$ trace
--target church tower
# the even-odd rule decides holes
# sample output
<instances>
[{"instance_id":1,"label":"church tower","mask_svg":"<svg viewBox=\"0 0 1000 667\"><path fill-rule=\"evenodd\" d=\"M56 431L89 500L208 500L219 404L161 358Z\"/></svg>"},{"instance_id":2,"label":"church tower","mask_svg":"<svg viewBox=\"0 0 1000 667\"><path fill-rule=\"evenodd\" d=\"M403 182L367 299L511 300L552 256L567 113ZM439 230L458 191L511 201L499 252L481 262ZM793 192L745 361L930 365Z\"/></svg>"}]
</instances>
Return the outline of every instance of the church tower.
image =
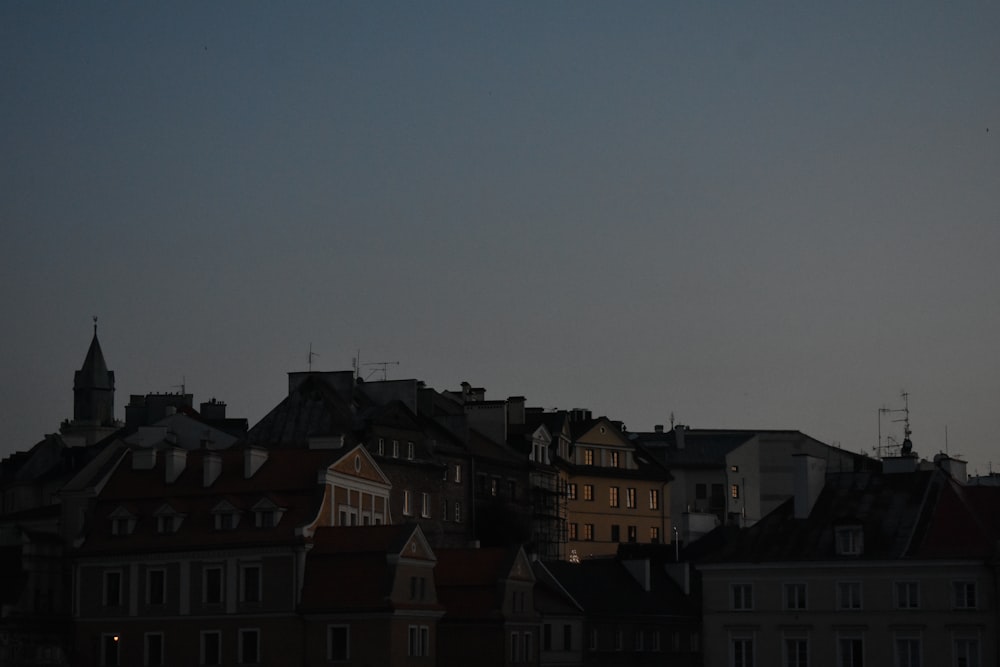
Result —
<instances>
[{"instance_id":1,"label":"church tower","mask_svg":"<svg viewBox=\"0 0 1000 667\"><path fill-rule=\"evenodd\" d=\"M91 444L110 434L122 426L114 417L114 371L109 371L97 336L97 320L95 316L93 337L81 370L75 371L74 382L74 405L73 420L64 422L61 429L62 434L74 439L83 438L83 444Z\"/></svg>"}]
</instances>

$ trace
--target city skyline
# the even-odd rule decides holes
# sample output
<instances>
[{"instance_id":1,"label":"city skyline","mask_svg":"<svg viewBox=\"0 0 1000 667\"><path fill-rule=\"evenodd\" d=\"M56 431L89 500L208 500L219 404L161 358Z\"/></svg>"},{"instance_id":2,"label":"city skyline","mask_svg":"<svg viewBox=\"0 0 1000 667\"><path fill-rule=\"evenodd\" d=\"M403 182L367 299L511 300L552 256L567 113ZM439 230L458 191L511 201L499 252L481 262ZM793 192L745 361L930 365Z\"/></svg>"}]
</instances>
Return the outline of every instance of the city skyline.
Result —
<instances>
[{"instance_id":1,"label":"city skyline","mask_svg":"<svg viewBox=\"0 0 1000 667\"><path fill-rule=\"evenodd\" d=\"M946 446L983 475L999 457L991 417L1000 398L996 254L1000 247L1000 88L995 86L1000 8L986 4L958 7L922 2L901 6L802 7L778 2L747 6L554 4L305 4L279 8L236 4L140 6L6 4L0 7L0 54L4 58L0 182L2 297L9 319L0 335L6 455L30 447L72 415L72 378L85 356L94 315L109 368L117 375L116 415L122 420L129 394L178 391L182 382L198 401L217 398L254 424L286 394L285 373L307 369L310 345L316 370L348 370L359 351L362 363L391 361L390 378L417 378L442 391L470 381L495 399L518 394L542 408L587 408L641 431L674 420L698 428L794 429L852 451L873 452L881 408L902 408L901 391L908 391L915 451L927 459Z\"/></svg>"}]
</instances>

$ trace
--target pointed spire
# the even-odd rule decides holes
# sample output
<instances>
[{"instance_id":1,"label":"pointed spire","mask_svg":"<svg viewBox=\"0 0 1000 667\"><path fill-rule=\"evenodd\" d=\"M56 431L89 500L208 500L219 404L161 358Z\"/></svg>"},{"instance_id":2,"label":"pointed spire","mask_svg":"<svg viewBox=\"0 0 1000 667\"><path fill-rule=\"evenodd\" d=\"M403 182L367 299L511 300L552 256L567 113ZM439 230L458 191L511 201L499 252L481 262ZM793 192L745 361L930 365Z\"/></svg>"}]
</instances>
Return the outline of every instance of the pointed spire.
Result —
<instances>
[{"instance_id":1,"label":"pointed spire","mask_svg":"<svg viewBox=\"0 0 1000 667\"><path fill-rule=\"evenodd\" d=\"M95 315L93 337L82 367L74 374L74 421L82 423L110 424L114 422L114 392L115 384L114 373L108 369L97 334L97 319Z\"/></svg>"}]
</instances>

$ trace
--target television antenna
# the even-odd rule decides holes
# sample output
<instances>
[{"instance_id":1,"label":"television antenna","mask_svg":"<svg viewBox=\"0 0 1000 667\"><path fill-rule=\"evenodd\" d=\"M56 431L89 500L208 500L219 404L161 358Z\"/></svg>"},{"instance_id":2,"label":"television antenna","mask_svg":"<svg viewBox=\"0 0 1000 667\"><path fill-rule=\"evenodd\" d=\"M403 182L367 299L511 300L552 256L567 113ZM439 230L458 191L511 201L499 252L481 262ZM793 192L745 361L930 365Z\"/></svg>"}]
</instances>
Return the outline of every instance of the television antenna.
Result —
<instances>
[{"instance_id":1,"label":"television antenna","mask_svg":"<svg viewBox=\"0 0 1000 667\"><path fill-rule=\"evenodd\" d=\"M910 428L908 400L909 393L903 389L901 396L903 403L903 408L890 408L882 407L878 409L878 440L875 450L876 458L880 459L887 456L909 455L912 450L912 444L910 438L912 432ZM890 419L892 423L903 423L904 437L902 443L890 435L886 436L884 445L882 435L882 421L883 415L889 415L903 413L903 418Z\"/></svg>"},{"instance_id":2,"label":"television antenna","mask_svg":"<svg viewBox=\"0 0 1000 667\"><path fill-rule=\"evenodd\" d=\"M312 362L314 357L319 357L318 353L313 352L312 347L312 343L310 342L307 356L308 370L310 373L312 370Z\"/></svg>"},{"instance_id":3,"label":"television antenna","mask_svg":"<svg viewBox=\"0 0 1000 667\"><path fill-rule=\"evenodd\" d=\"M388 367L394 365L399 365L400 361L360 362L360 349L352 362L352 366L354 371L355 379L361 378L362 370L363 367L373 367L363 379L368 380L376 373L380 371L382 375L381 379L384 381L388 380Z\"/></svg>"}]
</instances>

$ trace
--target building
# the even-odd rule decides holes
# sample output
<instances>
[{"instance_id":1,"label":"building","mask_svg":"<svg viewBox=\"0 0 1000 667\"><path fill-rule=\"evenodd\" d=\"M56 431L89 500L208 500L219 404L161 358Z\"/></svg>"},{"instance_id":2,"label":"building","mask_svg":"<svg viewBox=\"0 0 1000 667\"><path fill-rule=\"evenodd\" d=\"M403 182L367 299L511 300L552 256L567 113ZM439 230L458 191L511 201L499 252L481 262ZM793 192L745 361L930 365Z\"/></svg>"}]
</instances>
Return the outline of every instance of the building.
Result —
<instances>
[{"instance_id":1,"label":"building","mask_svg":"<svg viewBox=\"0 0 1000 667\"><path fill-rule=\"evenodd\" d=\"M966 667L997 663L996 627L998 622L996 561L1000 522L996 508L1000 502L1000 488L963 486L961 465L944 458L931 470L918 470L915 457L885 462L886 472L825 472L824 460L805 455L796 457L796 495L747 530L732 528L720 551L699 564L703 587L704 664L708 667L749 667L753 665L832 666L894 665L904 667L945 664Z\"/></svg>"}]
</instances>

